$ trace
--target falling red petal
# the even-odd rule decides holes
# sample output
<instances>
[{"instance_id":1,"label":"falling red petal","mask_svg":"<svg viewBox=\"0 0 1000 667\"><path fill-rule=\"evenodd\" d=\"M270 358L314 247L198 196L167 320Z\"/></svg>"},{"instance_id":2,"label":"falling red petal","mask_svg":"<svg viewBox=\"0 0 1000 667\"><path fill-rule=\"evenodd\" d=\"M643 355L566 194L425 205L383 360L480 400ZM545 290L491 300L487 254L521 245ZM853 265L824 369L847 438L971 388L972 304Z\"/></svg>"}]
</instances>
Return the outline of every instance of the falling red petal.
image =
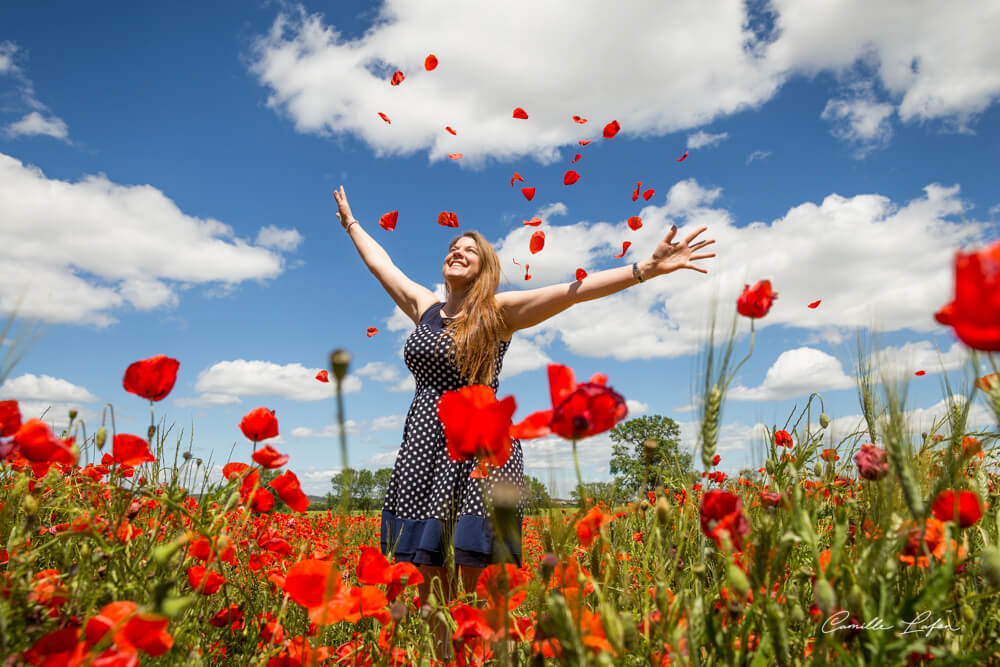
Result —
<instances>
[{"instance_id":1,"label":"falling red petal","mask_svg":"<svg viewBox=\"0 0 1000 667\"><path fill-rule=\"evenodd\" d=\"M575 122L579 124L584 124L588 121L586 120L588 119L575 115L572 117Z\"/></svg>"},{"instance_id":2,"label":"falling red petal","mask_svg":"<svg viewBox=\"0 0 1000 667\"><path fill-rule=\"evenodd\" d=\"M516 265L520 266L520 265L516 260L516 258L512 258L513 263Z\"/></svg>"},{"instance_id":3,"label":"falling red petal","mask_svg":"<svg viewBox=\"0 0 1000 667\"><path fill-rule=\"evenodd\" d=\"M395 210L382 215L379 221L379 225L383 228L390 231L394 230L396 226L398 218L398 210Z\"/></svg>"},{"instance_id":4,"label":"falling red petal","mask_svg":"<svg viewBox=\"0 0 1000 667\"><path fill-rule=\"evenodd\" d=\"M528 119L528 115L523 108L518 107L514 109L513 114L513 118L518 119Z\"/></svg>"},{"instance_id":5,"label":"falling red petal","mask_svg":"<svg viewBox=\"0 0 1000 667\"><path fill-rule=\"evenodd\" d=\"M539 226L543 221L538 217L534 217L530 220L524 220L523 223L526 226Z\"/></svg>"},{"instance_id":6,"label":"falling red petal","mask_svg":"<svg viewBox=\"0 0 1000 667\"><path fill-rule=\"evenodd\" d=\"M575 276L577 281L581 281L587 276L587 272L583 269L581 268L577 268Z\"/></svg>"},{"instance_id":7,"label":"falling red petal","mask_svg":"<svg viewBox=\"0 0 1000 667\"><path fill-rule=\"evenodd\" d=\"M531 276L529 272L528 274L529 267L530 269L530 264L526 264L525 267L525 275L524 280L531 280Z\"/></svg>"},{"instance_id":8,"label":"falling red petal","mask_svg":"<svg viewBox=\"0 0 1000 667\"><path fill-rule=\"evenodd\" d=\"M623 243L622 250L621 254L613 256L615 257L613 258L622 258L628 249L631 245L631 241L626 241L624 242Z\"/></svg>"},{"instance_id":9,"label":"falling red petal","mask_svg":"<svg viewBox=\"0 0 1000 667\"><path fill-rule=\"evenodd\" d=\"M378 116L384 121L388 124L391 124L389 117L385 114L381 112L378 112Z\"/></svg>"},{"instance_id":10,"label":"falling red petal","mask_svg":"<svg viewBox=\"0 0 1000 667\"><path fill-rule=\"evenodd\" d=\"M524 181L523 177L518 173L516 171L511 179L511 187L513 187L515 182L518 181Z\"/></svg>"},{"instance_id":11,"label":"falling red petal","mask_svg":"<svg viewBox=\"0 0 1000 667\"><path fill-rule=\"evenodd\" d=\"M455 130L450 126L446 126L445 129L448 132L453 135L455 135L457 134Z\"/></svg>"},{"instance_id":12,"label":"falling red petal","mask_svg":"<svg viewBox=\"0 0 1000 667\"><path fill-rule=\"evenodd\" d=\"M577 143L582 146L587 146L593 140L581 140Z\"/></svg>"},{"instance_id":13,"label":"falling red petal","mask_svg":"<svg viewBox=\"0 0 1000 667\"><path fill-rule=\"evenodd\" d=\"M675 161L681 162L685 160L688 156L689 155L689 151L685 151L683 155L678 159Z\"/></svg>"},{"instance_id":14,"label":"falling red petal","mask_svg":"<svg viewBox=\"0 0 1000 667\"><path fill-rule=\"evenodd\" d=\"M919 370L914 373L917 376L922 376L926 374L927 373L923 370Z\"/></svg>"},{"instance_id":15,"label":"falling red petal","mask_svg":"<svg viewBox=\"0 0 1000 667\"><path fill-rule=\"evenodd\" d=\"M808 308L814 309L818 307L820 305L821 301L822 300L818 300L808 304Z\"/></svg>"},{"instance_id":16,"label":"falling red petal","mask_svg":"<svg viewBox=\"0 0 1000 667\"><path fill-rule=\"evenodd\" d=\"M604 127L603 132L603 137L607 139L613 138L621 129L620 125L617 120L613 120Z\"/></svg>"},{"instance_id":17,"label":"falling red petal","mask_svg":"<svg viewBox=\"0 0 1000 667\"><path fill-rule=\"evenodd\" d=\"M528 201L532 200L534 196L536 191L536 187L526 187L521 190L523 194Z\"/></svg>"},{"instance_id":18,"label":"falling red petal","mask_svg":"<svg viewBox=\"0 0 1000 667\"><path fill-rule=\"evenodd\" d=\"M575 154L575 156L571 162L570 164L572 164L576 162L582 158L581 154Z\"/></svg>"},{"instance_id":19,"label":"falling red petal","mask_svg":"<svg viewBox=\"0 0 1000 667\"><path fill-rule=\"evenodd\" d=\"M576 171L572 170L568 170L565 174L563 179L564 185L568 186L574 184L579 180L580 176Z\"/></svg>"},{"instance_id":20,"label":"falling red petal","mask_svg":"<svg viewBox=\"0 0 1000 667\"><path fill-rule=\"evenodd\" d=\"M426 71L431 71L435 69L438 65L438 58L433 54L431 54L426 57L424 65Z\"/></svg>"},{"instance_id":21,"label":"falling red petal","mask_svg":"<svg viewBox=\"0 0 1000 667\"><path fill-rule=\"evenodd\" d=\"M324 370L320 370L315 377L317 381L329 383L328 371Z\"/></svg>"},{"instance_id":22,"label":"falling red petal","mask_svg":"<svg viewBox=\"0 0 1000 667\"><path fill-rule=\"evenodd\" d=\"M655 193L655 189L650 189L646 190L642 195L645 201L648 201Z\"/></svg>"},{"instance_id":23,"label":"falling red petal","mask_svg":"<svg viewBox=\"0 0 1000 667\"><path fill-rule=\"evenodd\" d=\"M640 229L643 225L641 218L638 216L633 216L628 219L627 224L632 230L636 230Z\"/></svg>"},{"instance_id":24,"label":"falling red petal","mask_svg":"<svg viewBox=\"0 0 1000 667\"><path fill-rule=\"evenodd\" d=\"M457 160L462 158L464 154L460 153L450 153L452 154L448 154L448 157L453 160Z\"/></svg>"},{"instance_id":25,"label":"falling red petal","mask_svg":"<svg viewBox=\"0 0 1000 667\"><path fill-rule=\"evenodd\" d=\"M457 216L454 212L442 211L438 216L438 224L447 227L458 227L459 224Z\"/></svg>"},{"instance_id":26,"label":"falling red petal","mask_svg":"<svg viewBox=\"0 0 1000 667\"><path fill-rule=\"evenodd\" d=\"M395 86L399 85L405 78L405 75L400 71L396 71L393 75L390 81L390 85Z\"/></svg>"},{"instance_id":27,"label":"falling red petal","mask_svg":"<svg viewBox=\"0 0 1000 667\"><path fill-rule=\"evenodd\" d=\"M529 250L533 254L535 254L543 249L545 241L545 232L540 230L533 233L530 240Z\"/></svg>"},{"instance_id":28,"label":"falling red petal","mask_svg":"<svg viewBox=\"0 0 1000 667\"><path fill-rule=\"evenodd\" d=\"M377 334L380 331L375 327L368 327L366 332L368 337L370 338Z\"/></svg>"},{"instance_id":29,"label":"falling red petal","mask_svg":"<svg viewBox=\"0 0 1000 667\"><path fill-rule=\"evenodd\" d=\"M637 181L636 187L632 195L632 201L637 201L640 191L642 183L640 180L638 183Z\"/></svg>"}]
</instances>

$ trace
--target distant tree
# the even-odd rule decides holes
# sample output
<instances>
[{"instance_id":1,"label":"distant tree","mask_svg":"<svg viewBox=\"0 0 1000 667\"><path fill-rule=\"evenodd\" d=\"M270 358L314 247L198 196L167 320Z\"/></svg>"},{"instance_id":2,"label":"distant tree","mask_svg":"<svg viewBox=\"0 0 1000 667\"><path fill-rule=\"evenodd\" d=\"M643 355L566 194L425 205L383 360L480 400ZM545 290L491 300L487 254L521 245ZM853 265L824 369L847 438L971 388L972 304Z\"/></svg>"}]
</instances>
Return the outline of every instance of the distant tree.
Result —
<instances>
[{"instance_id":1,"label":"distant tree","mask_svg":"<svg viewBox=\"0 0 1000 667\"><path fill-rule=\"evenodd\" d=\"M620 504L625 498L622 487L614 482L596 481L596 482L583 482L584 500L587 505L595 504L602 501L609 505L613 505ZM578 488L575 484L570 493L571 498L576 505L580 503Z\"/></svg>"},{"instance_id":2,"label":"distant tree","mask_svg":"<svg viewBox=\"0 0 1000 667\"><path fill-rule=\"evenodd\" d=\"M673 419L659 415L649 415L631 419L614 427L609 434L613 444L609 470L621 487L632 499L640 492L644 492L671 485L685 485L693 471L691 454L679 451L680 429ZM654 441L655 447L646 446L646 441Z\"/></svg>"},{"instance_id":3,"label":"distant tree","mask_svg":"<svg viewBox=\"0 0 1000 667\"><path fill-rule=\"evenodd\" d=\"M385 472L381 470L374 473L368 469L357 469L347 468L340 471L331 478L331 495L334 508L339 507L343 493L349 493L348 506L348 511L366 511L380 507L387 487L387 481L382 482L381 477L387 478ZM383 469L387 471L391 476L391 469Z\"/></svg>"},{"instance_id":4,"label":"distant tree","mask_svg":"<svg viewBox=\"0 0 1000 667\"><path fill-rule=\"evenodd\" d=\"M365 511L370 510L374 504L373 494L374 488L374 477L372 471L368 469L360 469L355 472L352 492L353 508Z\"/></svg>"},{"instance_id":5,"label":"distant tree","mask_svg":"<svg viewBox=\"0 0 1000 667\"><path fill-rule=\"evenodd\" d=\"M525 506L526 513L536 513L551 507L552 500L545 484L540 480L532 476L525 476L524 480Z\"/></svg>"},{"instance_id":6,"label":"distant tree","mask_svg":"<svg viewBox=\"0 0 1000 667\"><path fill-rule=\"evenodd\" d=\"M392 468L382 468L374 472L374 489L373 494L375 501L377 507L381 507L384 503L392 473Z\"/></svg>"}]
</instances>

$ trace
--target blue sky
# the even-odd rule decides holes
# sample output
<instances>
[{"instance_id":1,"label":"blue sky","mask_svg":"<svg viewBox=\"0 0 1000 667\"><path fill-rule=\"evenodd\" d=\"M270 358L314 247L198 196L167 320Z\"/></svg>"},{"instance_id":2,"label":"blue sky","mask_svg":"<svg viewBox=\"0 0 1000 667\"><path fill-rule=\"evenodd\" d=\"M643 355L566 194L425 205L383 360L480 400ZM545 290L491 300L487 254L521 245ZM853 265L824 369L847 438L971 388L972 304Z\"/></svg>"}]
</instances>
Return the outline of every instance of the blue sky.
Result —
<instances>
[{"instance_id":1,"label":"blue sky","mask_svg":"<svg viewBox=\"0 0 1000 667\"><path fill-rule=\"evenodd\" d=\"M195 453L218 464L250 450L236 426L242 415L260 404L278 411L279 442L309 493L324 493L339 463L331 388L312 380L332 349L344 346L354 357L346 399L351 465L391 466L412 392L400 351L410 326L362 263L334 216L333 187L344 184L356 216L410 277L434 290L452 231L435 223L439 210L456 211L462 229L477 229L495 243L511 290L571 281L578 266L592 272L645 258L674 221L684 233L705 224L718 256L704 263L710 274L671 274L566 312L514 337L498 393L518 398L517 419L548 404L546 363L567 363L581 380L600 370L630 402L632 414L664 414L681 422L687 448L695 446L696 383L713 293L725 326L743 284L770 278L780 298L758 326L755 354L737 375L724 410L722 470L761 465L762 424L780 426L813 390L822 393L836 440L851 432L860 412L851 379L855 332L878 330L885 372L910 378L909 405L916 430L941 411L941 363L958 383L966 372L964 350L931 316L950 297L954 251L995 240L1000 207L995 178L1000 145L999 11L978 3L840 2L804 13L799 2L635 3L609 11L606 4L573 2L477 4L394 0L383 4L207 2L153 9L108 2L99 14L76 3L0 7L0 311L11 312L21 294L20 332L37 322L43 333L0 388L0 397L20 399L27 417L47 413L58 426L75 406L94 430L104 402L114 403L122 430L144 431L146 406L120 387L127 364L162 352L182 361L178 384L156 412L194 438ZM564 491L569 481L567 442L525 441L526 470ZM580 443L585 478L607 479L609 440L602 435ZM523 219L542 216L547 246L531 257ZM637 181L657 192L648 202L630 200ZM378 228L378 217L399 209L396 231ZM599 137L611 119L623 128L613 140ZM582 175L574 186L561 184L569 167ZM749 322L742 321L738 350L746 350ZM422 69L429 52L440 58L436 71ZM624 225L632 214L644 218L638 232ZM397 88L387 82L397 68L407 75ZM538 188L532 202L520 195L522 184ZM634 244L624 259L613 259L626 239ZM973 415L983 424L993 421L979 405ZM527 109L529 120L512 119L514 107ZM531 264L531 281L512 260ZM515 170L527 181L510 188Z\"/></svg>"}]
</instances>

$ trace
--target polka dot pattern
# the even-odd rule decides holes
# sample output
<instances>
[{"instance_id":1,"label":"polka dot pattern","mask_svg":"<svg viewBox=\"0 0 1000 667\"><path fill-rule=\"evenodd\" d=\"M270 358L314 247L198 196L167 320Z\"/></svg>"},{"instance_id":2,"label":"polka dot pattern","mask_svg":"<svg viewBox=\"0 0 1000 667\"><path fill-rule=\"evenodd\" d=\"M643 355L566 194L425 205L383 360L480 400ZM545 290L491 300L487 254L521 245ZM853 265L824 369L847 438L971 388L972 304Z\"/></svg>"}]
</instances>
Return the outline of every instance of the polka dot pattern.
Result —
<instances>
[{"instance_id":1,"label":"polka dot pattern","mask_svg":"<svg viewBox=\"0 0 1000 667\"><path fill-rule=\"evenodd\" d=\"M443 303L438 302L425 311L418 325L407 340L404 349L404 361L416 380L416 391L405 421L402 444L395 462L383 509L400 519L454 521L456 516L469 515L489 518L484 498L491 498L495 487L506 483L523 492L523 456L520 442L513 438L511 456L505 465L499 468L489 467L489 476L485 479L469 478L475 461L455 462L448 457L443 425L437 415L437 403L442 393L470 384L460 373L455 362L454 344L440 314ZM503 357L510 341L501 341L498 345L495 360L496 376L491 386L496 392ZM518 517L523 516L523 493L519 493Z\"/></svg>"}]
</instances>

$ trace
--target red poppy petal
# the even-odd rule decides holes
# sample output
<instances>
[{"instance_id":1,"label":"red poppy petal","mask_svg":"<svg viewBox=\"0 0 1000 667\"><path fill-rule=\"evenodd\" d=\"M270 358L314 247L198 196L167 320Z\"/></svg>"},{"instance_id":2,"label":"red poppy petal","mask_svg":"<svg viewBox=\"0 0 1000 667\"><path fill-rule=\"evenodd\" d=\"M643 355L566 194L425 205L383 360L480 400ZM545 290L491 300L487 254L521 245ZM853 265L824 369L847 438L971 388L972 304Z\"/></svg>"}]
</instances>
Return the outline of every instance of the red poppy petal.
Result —
<instances>
[{"instance_id":1,"label":"red poppy petal","mask_svg":"<svg viewBox=\"0 0 1000 667\"><path fill-rule=\"evenodd\" d=\"M329 382L328 372L325 370L321 370L316 375L315 379L321 382Z\"/></svg>"},{"instance_id":2,"label":"red poppy petal","mask_svg":"<svg viewBox=\"0 0 1000 667\"><path fill-rule=\"evenodd\" d=\"M524 196L528 201L532 200L534 196L536 191L536 187L526 187L521 190Z\"/></svg>"},{"instance_id":3,"label":"red poppy petal","mask_svg":"<svg viewBox=\"0 0 1000 667\"><path fill-rule=\"evenodd\" d=\"M540 230L533 233L530 240L529 249L532 254L535 254L543 249L545 241L545 232Z\"/></svg>"},{"instance_id":4,"label":"red poppy petal","mask_svg":"<svg viewBox=\"0 0 1000 667\"><path fill-rule=\"evenodd\" d=\"M390 81L390 85L395 86L399 85L405 78L405 75L400 71L396 71L393 75Z\"/></svg>"},{"instance_id":5,"label":"red poppy petal","mask_svg":"<svg viewBox=\"0 0 1000 667\"><path fill-rule=\"evenodd\" d=\"M455 130L450 126L446 126L445 129L448 132L453 135L455 135L457 134Z\"/></svg>"},{"instance_id":6,"label":"red poppy petal","mask_svg":"<svg viewBox=\"0 0 1000 667\"><path fill-rule=\"evenodd\" d=\"M571 159L570 165L571 164L575 163L582 158L581 154L575 154L575 156L572 161Z\"/></svg>"},{"instance_id":7,"label":"red poppy petal","mask_svg":"<svg viewBox=\"0 0 1000 667\"><path fill-rule=\"evenodd\" d=\"M637 200L639 196L642 183L641 181L637 182L637 183L632 195L632 201L637 201Z\"/></svg>"},{"instance_id":8,"label":"red poppy petal","mask_svg":"<svg viewBox=\"0 0 1000 667\"><path fill-rule=\"evenodd\" d=\"M577 386L575 382L574 374L571 368L567 366L559 364L549 364L547 370L550 387L550 396L553 407L559 406L565 398L575 390Z\"/></svg>"},{"instance_id":9,"label":"red poppy petal","mask_svg":"<svg viewBox=\"0 0 1000 667\"><path fill-rule=\"evenodd\" d=\"M642 195L645 201L648 201L655 193L655 189L650 189L646 190Z\"/></svg>"},{"instance_id":10,"label":"red poppy petal","mask_svg":"<svg viewBox=\"0 0 1000 667\"><path fill-rule=\"evenodd\" d=\"M389 118L385 113L379 112L378 111L378 116L384 121L388 124L392 124Z\"/></svg>"},{"instance_id":11,"label":"red poppy petal","mask_svg":"<svg viewBox=\"0 0 1000 667\"><path fill-rule=\"evenodd\" d=\"M689 151L685 151L682 156L678 159L675 161L681 162L685 160L688 156L689 155Z\"/></svg>"},{"instance_id":12,"label":"red poppy petal","mask_svg":"<svg viewBox=\"0 0 1000 667\"><path fill-rule=\"evenodd\" d=\"M613 138L621 129L620 125L617 120L613 120L604 127L603 132L603 137L607 139Z\"/></svg>"},{"instance_id":13,"label":"red poppy petal","mask_svg":"<svg viewBox=\"0 0 1000 667\"><path fill-rule=\"evenodd\" d=\"M431 54L426 57L424 65L426 71L431 71L435 69L438 65L438 58L433 54Z\"/></svg>"},{"instance_id":14,"label":"red poppy petal","mask_svg":"<svg viewBox=\"0 0 1000 667\"><path fill-rule=\"evenodd\" d=\"M438 216L437 220L439 225L450 227L458 227L459 224L457 216L454 212L442 211Z\"/></svg>"},{"instance_id":15,"label":"red poppy petal","mask_svg":"<svg viewBox=\"0 0 1000 667\"><path fill-rule=\"evenodd\" d=\"M450 153L452 154L448 154L448 157L453 160L457 160L462 158L464 154L460 153Z\"/></svg>"},{"instance_id":16,"label":"red poppy petal","mask_svg":"<svg viewBox=\"0 0 1000 667\"><path fill-rule=\"evenodd\" d=\"M380 217L379 224L384 229L391 231L395 229L398 218L398 209L385 214Z\"/></svg>"},{"instance_id":17,"label":"red poppy petal","mask_svg":"<svg viewBox=\"0 0 1000 667\"><path fill-rule=\"evenodd\" d=\"M516 258L512 258L513 263L516 265L520 266L520 262L519 264L516 260Z\"/></svg>"},{"instance_id":18,"label":"red poppy petal","mask_svg":"<svg viewBox=\"0 0 1000 667\"><path fill-rule=\"evenodd\" d=\"M523 108L518 107L514 109L513 114L513 118L518 119L527 119L528 115Z\"/></svg>"},{"instance_id":19,"label":"red poppy petal","mask_svg":"<svg viewBox=\"0 0 1000 667\"><path fill-rule=\"evenodd\" d=\"M572 118L576 123L581 124L585 124L587 121L587 119L576 115L575 114Z\"/></svg>"},{"instance_id":20,"label":"red poppy petal","mask_svg":"<svg viewBox=\"0 0 1000 667\"><path fill-rule=\"evenodd\" d=\"M623 243L622 252L619 254L614 256L614 258L622 258L625 254L628 249L631 245L631 241L626 241L624 242Z\"/></svg>"},{"instance_id":21,"label":"red poppy petal","mask_svg":"<svg viewBox=\"0 0 1000 667\"><path fill-rule=\"evenodd\" d=\"M580 176L576 171L572 170L568 170L565 174L563 179L564 185L570 185L575 184L579 180Z\"/></svg>"},{"instance_id":22,"label":"red poppy petal","mask_svg":"<svg viewBox=\"0 0 1000 667\"><path fill-rule=\"evenodd\" d=\"M919 370L914 373L917 376L922 376L926 374L927 373L923 370Z\"/></svg>"},{"instance_id":23,"label":"red poppy petal","mask_svg":"<svg viewBox=\"0 0 1000 667\"><path fill-rule=\"evenodd\" d=\"M631 216L627 222L628 226L633 230L639 230L643 225L641 218L638 216Z\"/></svg>"},{"instance_id":24,"label":"red poppy petal","mask_svg":"<svg viewBox=\"0 0 1000 667\"><path fill-rule=\"evenodd\" d=\"M593 140L581 140L577 143L582 146L587 146Z\"/></svg>"},{"instance_id":25,"label":"red poppy petal","mask_svg":"<svg viewBox=\"0 0 1000 667\"><path fill-rule=\"evenodd\" d=\"M818 300L808 304L808 308L814 309L818 307L820 305L821 301L822 300Z\"/></svg>"},{"instance_id":26,"label":"red poppy petal","mask_svg":"<svg viewBox=\"0 0 1000 667\"><path fill-rule=\"evenodd\" d=\"M368 327L366 333L368 338L372 337L378 333L379 331L376 327L372 326L373 327Z\"/></svg>"},{"instance_id":27,"label":"red poppy petal","mask_svg":"<svg viewBox=\"0 0 1000 667\"><path fill-rule=\"evenodd\" d=\"M581 268L577 268L575 276L577 281L581 281L587 276L587 272L583 269Z\"/></svg>"},{"instance_id":28,"label":"red poppy petal","mask_svg":"<svg viewBox=\"0 0 1000 667\"><path fill-rule=\"evenodd\" d=\"M530 220L524 220L522 225L529 226L539 226L543 221L538 217L534 217Z\"/></svg>"},{"instance_id":29,"label":"red poppy petal","mask_svg":"<svg viewBox=\"0 0 1000 667\"><path fill-rule=\"evenodd\" d=\"M525 273L524 280L529 280L531 279L531 275L528 271L530 267L530 264L525 264Z\"/></svg>"},{"instance_id":30,"label":"red poppy petal","mask_svg":"<svg viewBox=\"0 0 1000 667\"><path fill-rule=\"evenodd\" d=\"M509 430L510 437L520 439L530 439L544 436L551 433L550 425L553 413L552 409L533 413L520 422L511 426Z\"/></svg>"},{"instance_id":31,"label":"red poppy petal","mask_svg":"<svg viewBox=\"0 0 1000 667\"><path fill-rule=\"evenodd\" d=\"M524 181L524 178L518 173L516 171L511 179L511 187L513 187L515 182L518 181Z\"/></svg>"}]
</instances>

